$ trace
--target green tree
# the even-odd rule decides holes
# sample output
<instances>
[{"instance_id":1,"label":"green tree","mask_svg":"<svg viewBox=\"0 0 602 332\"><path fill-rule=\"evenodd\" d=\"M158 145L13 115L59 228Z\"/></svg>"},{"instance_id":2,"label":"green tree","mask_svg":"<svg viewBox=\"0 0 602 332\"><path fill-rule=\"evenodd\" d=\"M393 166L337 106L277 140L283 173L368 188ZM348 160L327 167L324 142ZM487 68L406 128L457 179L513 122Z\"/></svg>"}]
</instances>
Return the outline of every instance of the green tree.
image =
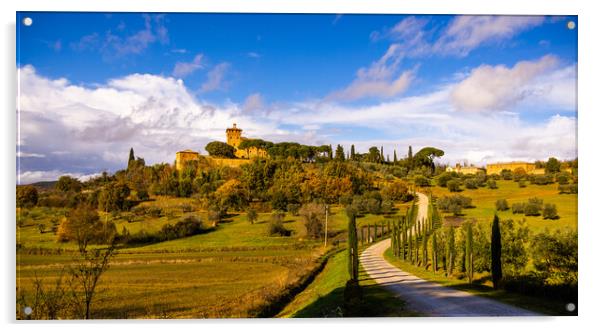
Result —
<instances>
[{"instance_id":1,"label":"green tree","mask_svg":"<svg viewBox=\"0 0 602 332\"><path fill-rule=\"evenodd\" d=\"M444 151L433 147L424 147L413 156L413 166L425 166L429 168L434 172L435 168L434 159L442 157L444 155Z\"/></svg>"},{"instance_id":2,"label":"green tree","mask_svg":"<svg viewBox=\"0 0 602 332\"><path fill-rule=\"evenodd\" d=\"M473 279L474 266L473 249L473 227L471 222L466 222L466 243L465 247L466 257L466 262L465 264L466 268L466 272L469 282L472 283Z\"/></svg>"},{"instance_id":3,"label":"green tree","mask_svg":"<svg viewBox=\"0 0 602 332\"><path fill-rule=\"evenodd\" d=\"M352 143L350 153L350 160L356 161L354 160L356 160L356 156L355 147Z\"/></svg>"},{"instance_id":4,"label":"green tree","mask_svg":"<svg viewBox=\"0 0 602 332\"><path fill-rule=\"evenodd\" d=\"M355 211L351 210L347 210L348 224L348 264L349 278L354 281L358 281L359 271L358 246Z\"/></svg>"},{"instance_id":5,"label":"green tree","mask_svg":"<svg viewBox=\"0 0 602 332\"><path fill-rule=\"evenodd\" d=\"M339 144L338 144L336 148L335 155L335 160L338 161L345 161L345 156L343 147Z\"/></svg>"},{"instance_id":6,"label":"green tree","mask_svg":"<svg viewBox=\"0 0 602 332\"><path fill-rule=\"evenodd\" d=\"M545 171L547 174L551 174L560 172L561 168L561 164L556 158L552 157L550 157L546 163L545 166Z\"/></svg>"},{"instance_id":7,"label":"green tree","mask_svg":"<svg viewBox=\"0 0 602 332\"><path fill-rule=\"evenodd\" d=\"M208 143L205 148L205 149L209 154L211 156L227 158L234 158L235 148L225 143L218 141L214 141L209 143Z\"/></svg>"},{"instance_id":8,"label":"green tree","mask_svg":"<svg viewBox=\"0 0 602 332\"><path fill-rule=\"evenodd\" d=\"M38 202L38 193L37 189L33 186L28 185L16 186L16 202L18 207L30 207L35 206Z\"/></svg>"},{"instance_id":9,"label":"green tree","mask_svg":"<svg viewBox=\"0 0 602 332\"><path fill-rule=\"evenodd\" d=\"M447 262L446 274L448 277L452 275L454 270L454 265L456 257L455 242L455 231L453 226L448 226L446 240L446 264Z\"/></svg>"},{"instance_id":10,"label":"green tree","mask_svg":"<svg viewBox=\"0 0 602 332\"><path fill-rule=\"evenodd\" d=\"M380 163L381 161L381 156L378 148L374 146L369 148L368 157L368 161L374 163Z\"/></svg>"},{"instance_id":11,"label":"green tree","mask_svg":"<svg viewBox=\"0 0 602 332\"><path fill-rule=\"evenodd\" d=\"M396 155L396 150L394 149L393 159L393 163L396 164L398 163L397 154Z\"/></svg>"},{"instance_id":12,"label":"green tree","mask_svg":"<svg viewBox=\"0 0 602 332\"><path fill-rule=\"evenodd\" d=\"M437 237L437 233L435 230L432 234L431 238L432 250L431 248L432 262L432 266L433 272L437 273L438 265L438 258L437 251L438 253Z\"/></svg>"},{"instance_id":13,"label":"green tree","mask_svg":"<svg viewBox=\"0 0 602 332\"><path fill-rule=\"evenodd\" d=\"M497 211L505 211L509 209L509 207L508 203L506 199L500 199L498 200L497 200L495 205Z\"/></svg>"},{"instance_id":14,"label":"green tree","mask_svg":"<svg viewBox=\"0 0 602 332\"><path fill-rule=\"evenodd\" d=\"M128 161L128 165L127 168L130 169L135 161L136 160L135 157L133 148L131 147L130 149Z\"/></svg>"},{"instance_id":15,"label":"green tree","mask_svg":"<svg viewBox=\"0 0 602 332\"><path fill-rule=\"evenodd\" d=\"M384 162L385 158L384 155L383 146L381 146L380 151L380 159L381 163Z\"/></svg>"},{"instance_id":16,"label":"green tree","mask_svg":"<svg viewBox=\"0 0 602 332\"><path fill-rule=\"evenodd\" d=\"M109 212L114 211L120 211L129 209L129 204L128 197L130 193L130 189L125 183L121 182L109 182L102 190L99 196L98 202L100 210Z\"/></svg>"},{"instance_id":17,"label":"green tree","mask_svg":"<svg viewBox=\"0 0 602 332\"><path fill-rule=\"evenodd\" d=\"M65 192L80 192L82 188L82 184L78 179L68 176L65 175L60 177L55 185L55 188L60 191Z\"/></svg>"},{"instance_id":18,"label":"green tree","mask_svg":"<svg viewBox=\"0 0 602 332\"><path fill-rule=\"evenodd\" d=\"M500 280L502 279L502 247L500 226L499 218L496 213L493 220L491 234L491 273L494 289L498 289Z\"/></svg>"}]
</instances>

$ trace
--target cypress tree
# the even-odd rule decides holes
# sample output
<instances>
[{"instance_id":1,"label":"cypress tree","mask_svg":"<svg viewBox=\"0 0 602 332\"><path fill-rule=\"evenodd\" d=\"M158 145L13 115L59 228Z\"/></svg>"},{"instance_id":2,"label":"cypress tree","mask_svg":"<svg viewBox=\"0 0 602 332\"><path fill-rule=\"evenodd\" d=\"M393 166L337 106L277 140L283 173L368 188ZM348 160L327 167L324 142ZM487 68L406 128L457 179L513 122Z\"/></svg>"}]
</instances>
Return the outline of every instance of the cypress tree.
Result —
<instances>
[{"instance_id":1,"label":"cypress tree","mask_svg":"<svg viewBox=\"0 0 602 332\"><path fill-rule=\"evenodd\" d=\"M491 273L494 289L498 289L499 282L502 278L502 270L501 255L502 249L501 236L499 224L499 217L495 214L492 226L491 239L491 260L492 258L491 267Z\"/></svg>"},{"instance_id":2,"label":"cypress tree","mask_svg":"<svg viewBox=\"0 0 602 332\"><path fill-rule=\"evenodd\" d=\"M351 145L350 158L351 160L355 160L356 158L355 150L355 146L353 144Z\"/></svg>"},{"instance_id":3,"label":"cypress tree","mask_svg":"<svg viewBox=\"0 0 602 332\"><path fill-rule=\"evenodd\" d=\"M398 161L396 153L396 150L394 150L393 159L393 163L396 164L397 164Z\"/></svg>"},{"instance_id":4,"label":"cypress tree","mask_svg":"<svg viewBox=\"0 0 602 332\"><path fill-rule=\"evenodd\" d=\"M413 263L414 262L413 255L413 242L412 233L410 230L410 232L408 235L408 246L409 262Z\"/></svg>"},{"instance_id":5,"label":"cypress tree","mask_svg":"<svg viewBox=\"0 0 602 332\"><path fill-rule=\"evenodd\" d=\"M448 230L447 239L446 238L447 244L447 257L446 261L447 265L446 274L447 276L451 276L453 273L454 268L455 252L455 232L453 226L449 226Z\"/></svg>"},{"instance_id":6,"label":"cypress tree","mask_svg":"<svg viewBox=\"0 0 602 332\"><path fill-rule=\"evenodd\" d=\"M433 272L437 273L438 266L437 247L437 233L436 231L432 233L432 264Z\"/></svg>"},{"instance_id":7,"label":"cypress tree","mask_svg":"<svg viewBox=\"0 0 602 332\"><path fill-rule=\"evenodd\" d=\"M423 234L422 239L422 262L425 269L427 269L428 261L428 254L427 243L428 239L426 235L427 234Z\"/></svg>"},{"instance_id":8,"label":"cypress tree","mask_svg":"<svg viewBox=\"0 0 602 332\"><path fill-rule=\"evenodd\" d=\"M474 262L473 255L473 239L472 224L470 221L467 225L466 236L466 267L469 283L472 283L473 277Z\"/></svg>"},{"instance_id":9,"label":"cypress tree","mask_svg":"<svg viewBox=\"0 0 602 332\"><path fill-rule=\"evenodd\" d=\"M135 157L133 148L130 148L129 156L128 161L128 170L132 165L134 161L135 163Z\"/></svg>"},{"instance_id":10,"label":"cypress tree","mask_svg":"<svg viewBox=\"0 0 602 332\"><path fill-rule=\"evenodd\" d=\"M399 234L400 240L400 249L401 253L400 255L403 261L404 259L404 262L406 258L405 251L405 246L406 242L405 239L406 235L405 226L405 221L404 217L402 217L400 227L400 233L402 234Z\"/></svg>"},{"instance_id":11,"label":"cypress tree","mask_svg":"<svg viewBox=\"0 0 602 332\"><path fill-rule=\"evenodd\" d=\"M328 156L328 157L331 161L333 158L333 152L332 145L329 145Z\"/></svg>"},{"instance_id":12,"label":"cypress tree","mask_svg":"<svg viewBox=\"0 0 602 332\"><path fill-rule=\"evenodd\" d=\"M356 224L356 218L354 213L348 213L348 266L349 276L350 280L357 281L358 279L358 268L359 264L358 253L358 246Z\"/></svg>"},{"instance_id":13,"label":"cypress tree","mask_svg":"<svg viewBox=\"0 0 602 332\"><path fill-rule=\"evenodd\" d=\"M339 144L338 143L336 148L335 155L335 160L338 161L345 161L345 155L343 147Z\"/></svg>"},{"instance_id":14,"label":"cypress tree","mask_svg":"<svg viewBox=\"0 0 602 332\"><path fill-rule=\"evenodd\" d=\"M380 159L381 163L383 163L385 159L384 157L383 146L381 146L380 153Z\"/></svg>"}]
</instances>

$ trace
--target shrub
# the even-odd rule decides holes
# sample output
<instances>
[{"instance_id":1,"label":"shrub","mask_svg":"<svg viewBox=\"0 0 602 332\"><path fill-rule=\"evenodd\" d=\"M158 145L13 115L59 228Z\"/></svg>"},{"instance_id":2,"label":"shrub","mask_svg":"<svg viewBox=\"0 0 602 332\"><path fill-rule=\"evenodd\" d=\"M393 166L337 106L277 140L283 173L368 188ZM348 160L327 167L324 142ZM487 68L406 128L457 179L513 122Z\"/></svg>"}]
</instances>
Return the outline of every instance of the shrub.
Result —
<instances>
[{"instance_id":1,"label":"shrub","mask_svg":"<svg viewBox=\"0 0 602 332\"><path fill-rule=\"evenodd\" d=\"M536 198L530 198L526 204L524 208L524 212L526 216L537 216L541 215L541 211L543 208L543 200Z\"/></svg>"},{"instance_id":2,"label":"shrub","mask_svg":"<svg viewBox=\"0 0 602 332\"><path fill-rule=\"evenodd\" d=\"M147 210L147 214L152 217L157 218L161 217L163 211L160 207L152 206L154 207L149 207Z\"/></svg>"},{"instance_id":3,"label":"shrub","mask_svg":"<svg viewBox=\"0 0 602 332\"><path fill-rule=\"evenodd\" d=\"M467 189L477 189L479 184L476 179L475 179L470 178L466 180L465 179L464 184Z\"/></svg>"},{"instance_id":4,"label":"shrub","mask_svg":"<svg viewBox=\"0 0 602 332\"><path fill-rule=\"evenodd\" d=\"M455 215L461 215L462 208L472 208L472 198L468 197L457 194L449 196L444 196L438 200L437 205L441 211L449 213L453 213Z\"/></svg>"},{"instance_id":5,"label":"shrub","mask_svg":"<svg viewBox=\"0 0 602 332\"><path fill-rule=\"evenodd\" d=\"M447 187L447 183L448 181L453 179L454 178L452 174L447 172L445 172L438 176L436 182L437 180L437 185L440 187L446 188Z\"/></svg>"},{"instance_id":6,"label":"shrub","mask_svg":"<svg viewBox=\"0 0 602 332\"><path fill-rule=\"evenodd\" d=\"M160 238L162 241L166 241L195 235L203 233L206 230L202 222L199 217L193 216L188 216L179 221L174 225L167 224L162 227L160 234Z\"/></svg>"},{"instance_id":7,"label":"shrub","mask_svg":"<svg viewBox=\"0 0 602 332\"><path fill-rule=\"evenodd\" d=\"M487 185L489 189L498 189L497 184L495 180L489 180L488 182L487 180Z\"/></svg>"},{"instance_id":8,"label":"shrub","mask_svg":"<svg viewBox=\"0 0 602 332\"><path fill-rule=\"evenodd\" d=\"M562 194L577 194L578 190L578 185L576 184L562 184L558 186L559 193Z\"/></svg>"},{"instance_id":9,"label":"shrub","mask_svg":"<svg viewBox=\"0 0 602 332\"><path fill-rule=\"evenodd\" d=\"M512 213L515 214L524 214L525 210L525 203L514 203L512 206Z\"/></svg>"},{"instance_id":10,"label":"shrub","mask_svg":"<svg viewBox=\"0 0 602 332\"><path fill-rule=\"evenodd\" d=\"M258 217L258 215L257 210L253 209L254 208L249 208L247 211L247 220L252 224L257 221Z\"/></svg>"},{"instance_id":11,"label":"shrub","mask_svg":"<svg viewBox=\"0 0 602 332\"><path fill-rule=\"evenodd\" d=\"M521 179L521 180L518 181L518 184L519 188L525 188L527 186L525 181Z\"/></svg>"},{"instance_id":12,"label":"shrub","mask_svg":"<svg viewBox=\"0 0 602 332\"><path fill-rule=\"evenodd\" d=\"M447 187L450 192L460 192L461 190L461 185L460 181L454 179L447 182Z\"/></svg>"},{"instance_id":13,"label":"shrub","mask_svg":"<svg viewBox=\"0 0 602 332\"><path fill-rule=\"evenodd\" d=\"M381 212L385 214L388 214L392 212L394 207L394 205L392 201L388 200L384 200L381 204Z\"/></svg>"},{"instance_id":14,"label":"shrub","mask_svg":"<svg viewBox=\"0 0 602 332\"><path fill-rule=\"evenodd\" d=\"M422 175L416 175L414 179L414 182L416 186L422 187L426 187L430 186L430 180L426 177Z\"/></svg>"},{"instance_id":15,"label":"shrub","mask_svg":"<svg viewBox=\"0 0 602 332\"><path fill-rule=\"evenodd\" d=\"M531 184L540 185L546 185L554 183L554 179L553 175L547 174L545 175L538 175L532 176L530 180Z\"/></svg>"},{"instance_id":16,"label":"shrub","mask_svg":"<svg viewBox=\"0 0 602 332\"><path fill-rule=\"evenodd\" d=\"M555 204L548 204L550 203L546 204L545 205L543 209L543 218L546 219L554 219L552 220L559 219L559 218Z\"/></svg>"},{"instance_id":17,"label":"shrub","mask_svg":"<svg viewBox=\"0 0 602 332\"><path fill-rule=\"evenodd\" d=\"M280 212L274 212L271 217L270 221L268 225L268 235L271 236L290 236L291 232L291 231L285 228L283 222L284 217L284 213Z\"/></svg>"},{"instance_id":18,"label":"shrub","mask_svg":"<svg viewBox=\"0 0 602 332\"><path fill-rule=\"evenodd\" d=\"M512 171L511 171L507 169L503 169L500 174L500 177L505 180L512 180L513 176Z\"/></svg>"},{"instance_id":19,"label":"shrub","mask_svg":"<svg viewBox=\"0 0 602 332\"><path fill-rule=\"evenodd\" d=\"M370 198L365 201L365 207L367 212L371 214L381 214L382 210L381 201L378 200L373 198Z\"/></svg>"},{"instance_id":20,"label":"shrub","mask_svg":"<svg viewBox=\"0 0 602 332\"><path fill-rule=\"evenodd\" d=\"M497 200L495 205L497 211L505 211L509 209L508 202L507 203L506 199L500 199L498 200Z\"/></svg>"},{"instance_id":21,"label":"shrub","mask_svg":"<svg viewBox=\"0 0 602 332\"><path fill-rule=\"evenodd\" d=\"M183 213L186 213L193 212L194 209L192 205L188 204L184 204L180 205L180 209L181 208Z\"/></svg>"},{"instance_id":22,"label":"shrub","mask_svg":"<svg viewBox=\"0 0 602 332\"><path fill-rule=\"evenodd\" d=\"M557 181L559 185L567 185L569 182L569 178L568 174L564 173L559 173L561 174L556 175L556 181Z\"/></svg>"}]
</instances>

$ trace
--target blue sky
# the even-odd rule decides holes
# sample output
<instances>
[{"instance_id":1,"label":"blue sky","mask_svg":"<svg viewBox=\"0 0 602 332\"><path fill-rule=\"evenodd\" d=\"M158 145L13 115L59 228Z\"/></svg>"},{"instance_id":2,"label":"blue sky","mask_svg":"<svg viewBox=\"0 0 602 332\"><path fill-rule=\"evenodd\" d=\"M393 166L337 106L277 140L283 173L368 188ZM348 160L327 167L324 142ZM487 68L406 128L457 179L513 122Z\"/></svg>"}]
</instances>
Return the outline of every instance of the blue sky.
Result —
<instances>
[{"instance_id":1,"label":"blue sky","mask_svg":"<svg viewBox=\"0 0 602 332\"><path fill-rule=\"evenodd\" d=\"M578 24L576 17L494 16L204 14L166 14L44 13L18 12L17 23L25 17L33 18L32 26L17 25L17 61L20 95L20 125L18 145L19 178L22 183L50 179L61 174L84 176L122 168L130 146L149 162L172 162L176 151L189 148L203 152L206 142L223 138L225 127L237 121L247 135L278 141L293 140L308 144L355 144L360 151L372 145L384 145L386 154L404 155L410 143L416 151L422 146L436 146L447 151L441 162L465 162L481 164L503 160L535 160L549 157L570 158L576 157L576 93L577 29L567 28L569 20Z\"/></svg>"}]
</instances>

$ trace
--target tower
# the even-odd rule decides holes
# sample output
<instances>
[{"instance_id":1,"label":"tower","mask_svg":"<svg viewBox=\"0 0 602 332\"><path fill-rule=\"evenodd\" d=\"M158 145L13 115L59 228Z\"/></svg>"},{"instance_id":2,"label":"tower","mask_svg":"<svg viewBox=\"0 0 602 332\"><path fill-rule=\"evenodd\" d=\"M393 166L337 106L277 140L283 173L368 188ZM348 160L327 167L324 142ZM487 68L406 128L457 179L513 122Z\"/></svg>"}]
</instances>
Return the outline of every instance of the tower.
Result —
<instances>
[{"instance_id":1,"label":"tower","mask_svg":"<svg viewBox=\"0 0 602 332\"><path fill-rule=\"evenodd\" d=\"M241 137L242 129L236 127L236 123L234 123L232 128L228 128L226 129L227 139L227 144L236 148L240 145L241 141Z\"/></svg>"}]
</instances>

